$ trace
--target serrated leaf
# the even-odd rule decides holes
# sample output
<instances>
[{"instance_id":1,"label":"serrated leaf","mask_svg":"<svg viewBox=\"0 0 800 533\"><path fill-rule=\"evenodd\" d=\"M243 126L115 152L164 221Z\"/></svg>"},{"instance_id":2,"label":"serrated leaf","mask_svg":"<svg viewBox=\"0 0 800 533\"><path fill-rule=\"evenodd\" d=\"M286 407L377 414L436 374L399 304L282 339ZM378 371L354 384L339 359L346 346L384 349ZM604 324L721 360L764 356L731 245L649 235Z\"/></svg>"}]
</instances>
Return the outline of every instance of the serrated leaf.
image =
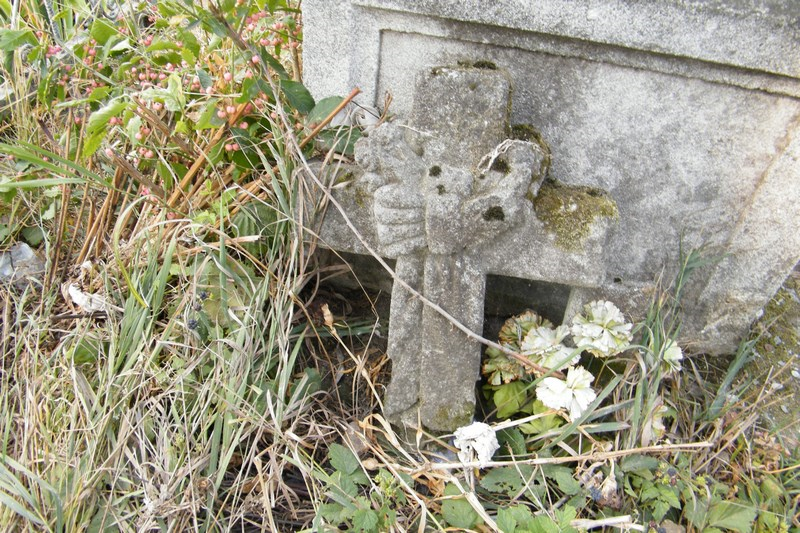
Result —
<instances>
[{"instance_id":1,"label":"serrated leaf","mask_svg":"<svg viewBox=\"0 0 800 533\"><path fill-rule=\"evenodd\" d=\"M368 532L377 531L377 527L379 520L377 513L371 509L359 509L354 513L353 520L353 529L357 531L366 531Z\"/></svg>"},{"instance_id":2,"label":"serrated leaf","mask_svg":"<svg viewBox=\"0 0 800 533\"><path fill-rule=\"evenodd\" d=\"M475 526L483 523L483 519L476 512L464 496L456 498L443 500L441 505L441 509L443 517L451 526L463 529L471 529ZM447 496L457 496L462 494L458 487L454 484L450 483L445 487L444 494Z\"/></svg>"},{"instance_id":3,"label":"serrated leaf","mask_svg":"<svg viewBox=\"0 0 800 533\"><path fill-rule=\"evenodd\" d=\"M734 501L724 501L720 500L713 503L708 513L707 525L714 527L723 528L743 533L749 532L756 517L757 513L755 509L740 502Z\"/></svg>"},{"instance_id":4,"label":"serrated leaf","mask_svg":"<svg viewBox=\"0 0 800 533\"><path fill-rule=\"evenodd\" d=\"M517 381L494 387L493 400L497 408L497 417L501 419L508 418L518 412L527 399L527 386L525 382Z\"/></svg>"},{"instance_id":5,"label":"serrated leaf","mask_svg":"<svg viewBox=\"0 0 800 533\"><path fill-rule=\"evenodd\" d=\"M546 477L556 482L559 489L567 495L577 494L581 488L577 480L573 477L573 473L570 468L561 466L545 465L543 468L543 472Z\"/></svg>"},{"instance_id":6,"label":"serrated leaf","mask_svg":"<svg viewBox=\"0 0 800 533\"><path fill-rule=\"evenodd\" d=\"M242 83L241 96L236 99L236 103L242 103L249 102L256 98L260 93L264 93L269 98L273 97L272 89L268 82L259 78L245 78Z\"/></svg>"},{"instance_id":7,"label":"serrated leaf","mask_svg":"<svg viewBox=\"0 0 800 533\"><path fill-rule=\"evenodd\" d=\"M526 483L533 475L533 468L529 465L522 464L517 466L509 466L491 469L480 481L480 486L491 492L498 493L503 493L513 497L522 490Z\"/></svg>"},{"instance_id":8,"label":"serrated leaf","mask_svg":"<svg viewBox=\"0 0 800 533\"><path fill-rule=\"evenodd\" d=\"M27 44L30 45L34 45L38 43L35 35L31 30L27 29L20 30L2 29L0 32L0 50L9 52Z\"/></svg>"},{"instance_id":9,"label":"serrated leaf","mask_svg":"<svg viewBox=\"0 0 800 533\"><path fill-rule=\"evenodd\" d=\"M553 519L545 515L535 516L526 531L529 533L561 533L561 529Z\"/></svg>"},{"instance_id":10,"label":"serrated leaf","mask_svg":"<svg viewBox=\"0 0 800 533\"><path fill-rule=\"evenodd\" d=\"M313 97L308 90L302 83L289 80L281 80L281 90L290 106L302 114L306 114L314 108L315 104Z\"/></svg>"},{"instance_id":11,"label":"serrated leaf","mask_svg":"<svg viewBox=\"0 0 800 533\"><path fill-rule=\"evenodd\" d=\"M349 520L353 516L354 510L345 508L339 504L333 503L325 503L320 506L320 514L326 521L332 525L338 525Z\"/></svg>"},{"instance_id":12,"label":"serrated leaf","mask_svg":"<svg viewBox=\"0 0 800 533\"><path fill-rule=\"evenodd\" d=\"M328 455L331 465L337 470L348 476L359 470L360 466L359 460L351 450L339 444L334 443L329 446Z\"/></svg>"},{"instance_id":13,"label":"serrated leaf","mask_svg":"<svg viewBox=\"0 0 800 533\"><path fill-rule=\"evenodd\" d=\"M518 531L524 531L529 529L534 518L533 514L528 507L519 505L499 509L497 514L496 523L499 529L505 533L514 533Z\"/></svg>"},{"instance_id":14,"label":"serrated leaf","mask_svg":"<svg viewBox=\"0 0 800 533\"><path fill-rule=\"evenodd\" d=\"M329 479L329 489L327 493L329 497L338 503L346 507L353 507L354 505L352 500L358 496L358 487L349 476L339 471L333 473Z\"/></svg>"}]
</instances>

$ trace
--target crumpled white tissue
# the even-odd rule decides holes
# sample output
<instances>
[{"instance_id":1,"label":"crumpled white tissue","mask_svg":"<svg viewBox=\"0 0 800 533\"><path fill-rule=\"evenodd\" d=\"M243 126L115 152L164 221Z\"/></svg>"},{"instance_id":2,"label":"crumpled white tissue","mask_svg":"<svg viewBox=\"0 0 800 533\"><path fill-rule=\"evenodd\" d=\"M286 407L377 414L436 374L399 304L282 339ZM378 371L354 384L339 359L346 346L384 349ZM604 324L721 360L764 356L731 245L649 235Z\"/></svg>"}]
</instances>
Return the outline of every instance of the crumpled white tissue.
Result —
<instances>
[{"instance_id":1,"label":"crumpled white tissue","mask_svg":"<svg viewBox=\"0 0 800 533\"><path fill-rule=\"evenodd\" d=\"M493 455L499 447L495 431L487 424L480 422L475 422L470 425L459 428L454 433L454 446L459 449L458 456L459 460L463 463L473 462L476 455L481 468L489 463Z\"/></svg>"}]
</instances>

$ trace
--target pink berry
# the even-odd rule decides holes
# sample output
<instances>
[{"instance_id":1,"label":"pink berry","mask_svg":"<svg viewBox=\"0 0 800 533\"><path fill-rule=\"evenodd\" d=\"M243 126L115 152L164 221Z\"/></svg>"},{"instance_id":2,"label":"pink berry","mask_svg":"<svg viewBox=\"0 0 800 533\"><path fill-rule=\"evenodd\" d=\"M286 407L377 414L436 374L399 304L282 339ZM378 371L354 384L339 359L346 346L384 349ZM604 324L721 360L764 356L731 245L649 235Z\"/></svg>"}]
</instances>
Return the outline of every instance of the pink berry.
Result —
<instances>
[{"instance_id":1,"label":"pink berry","mask_svg":"<svg viewBox=\"0 0 800 533\"><path fill-rule=\"evenodd\" d=\"M151 150L147 150L145 154L145 157L148 158L153 158L154 156L154 152Z\"/></svg>"},{"instance_id":2,"label":"pink berry","mask_svg":"<svg viewBox=\"0 0 800 533\"><path fill-rule=\"evenodd\" d=\"M224 147L226 151L230 151L229 152L233 150L233 145L229 143L226 143Z\"/></svg>"},{"instance_id":3,"label":"pink berry","mask_svg":"<svg viewBox=\"0 0 800 533\"><path fill-rule=\"evenodd\" d=\"M221 119L225 119L227 116L226 112L223 110L218 110L217 113L217 117Z\"/></svg>"},{"instance_id":4,"label":"pink berry","mask_svg":"<svg viewBox=\"0 0 800 533\"><path fill-rule=\"evenodd\" d=\"M223 78L226 82L230 82L233 78L233 75L229 72L224 72L223 77Z\"/></svg>"},{"instance_id":5,"label":"pink berry","mask_svg":"<svg viewBox=\"0 0 800 533\"><path fill-rule=\"evenodd\" d=\"M239 143L234 143L231 145L232 151L238 151L240 148L238 144Z\"/></svg>"},{"instance_id":6,"label":"pink berry","mask_svg":"<svg viewBox=\"0 0 800 533\"><path fill-rule=\"evenodd\" d=\"M144 137L142 133L141 132L137 132L135 135L135 137L137 141L141 141L143 138Z\"/></svg>"},{"instance_id":7,"label":"pink berry","mask_svg":"<svg viewBox=\"0 0 800 533\"><path fill-rule=\"evenodd\" d=\"M248 124L248 123L244 121L240 123L239 126L242 129L247 129L249 125Z\"/></svg>"},{"instance_id":8,"label":"pink berry","mask_svg":"<svg viewBox=\"0 0 800 533\"><path fill-rule=\"evenodd\" d=\"M110 158L112 158L114 155L114 151L110 148L106 148L105 151L106 156Z\"/></svg>"},{"instance_id":9,"label":"pink berry","mask_svg":"<svg viewBox=\"0 0 800 533\"><path fill-rule=\"evenodd\" d=\"M251 59L251 61L253 64L257 64L260 62L260 58L258 55L254 55Z\"/></svg>"},{"instance_id":10,"label":"pink berry","mask_svg":"<svg viewBox=\"0 0 800 533\"><path fill-rule=\"evenodd\" d=\"M232 105L230 105L226 107L226 112L231 115L235 114L236 112L236 107Z\"/></svg>"}]
</instances>

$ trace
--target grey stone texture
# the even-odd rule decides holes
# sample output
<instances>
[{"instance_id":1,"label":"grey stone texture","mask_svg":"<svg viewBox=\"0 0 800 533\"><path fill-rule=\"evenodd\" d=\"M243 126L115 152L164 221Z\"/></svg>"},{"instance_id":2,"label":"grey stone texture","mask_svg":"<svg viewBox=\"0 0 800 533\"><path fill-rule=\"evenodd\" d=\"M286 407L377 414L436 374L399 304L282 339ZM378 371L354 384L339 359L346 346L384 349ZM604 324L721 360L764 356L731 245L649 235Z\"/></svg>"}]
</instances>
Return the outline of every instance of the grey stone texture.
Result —
<instances>
[{"instance_id":1,"label":"grey stone texture","mask_svg":"<svg viewBox=\"0 0 800 533\"><path fill-rule=\"evenodd\" d=\"M578 245L568 251L556 245L557 236L534 211L541 198L560 198L553 183L542 183L547 170L547 150L534 140L509 139L510 96L512 89L507 71L466 65L451 67L437 67L418 73L414 101L407 123L399 120L381 124L356 144L356 168L334 170L334 194L359 232L380 256L396 260L395 275L475 333L482 333L487 274L512 272L525 279L557 278L573 286L589 279L599 284L600 279L592 274L602 265L600 260L611 213L597 213L582 222L586 230ZM397 282L392 286L388 347L393 366L384 406L386 413L395 424L421 425L435 431L452 431L471 422L475 406L475 384L479 377L481 346ZM363 253L367 249L356 241L340 212L330 209L320 232L321 241L333 249ZM559 204L568 220L583 211ZM577 195L581 190L562 186L557 190ZM599 190L596 197L608 202Z\"/></svg>"},{"instance_id":2,"label":"grey stone texture","mask_svg":"<svg viewBox=\"0 0 800 533\"><path fill-rule=\"evenodd\" d=\"M439 0L305 0L304 81L317 99L362 88L362 103L380 106L387 91L393 94L392 112L446 138L453 133L447 128L500 127L499 115L509 112L510 124L531 124L552 152L549 176L566 186L602 189L617 203L618 222L607 229L592 224L571 236L590 235L570 251L565 228L554 238L555 224L564 217L534 217L529 205L521 206L528 229L521 247L517 230L491 236L492 251L481 258L483 272L571 285L570 310L590 298L605 297L636 318L656 277L670 278L677 268L679 249L703 246L709 256L722 258L697 272L685 295L682 342L711 353L732 352L749 325L800 259L800 165L800 3L777 0L500 0L492 2ZM453 118L442 97L416 90L415 80L436 66L488 60L504 70L515 90L508 110L470 108ZM434 143L428 149L440 149L441 167L453 184L465 181L463 165L452 164L467 156ZM431 246L445 251L456 228L431 231ZM353 213L369 228L373 209L354 202ZM453 209L446 195L422 225ZM447 77L428 79L446 92ZM422 201L423 191L404 197L411 203ZM367 229L371 239L383 229Z\"/></svg>"}]
</instances>

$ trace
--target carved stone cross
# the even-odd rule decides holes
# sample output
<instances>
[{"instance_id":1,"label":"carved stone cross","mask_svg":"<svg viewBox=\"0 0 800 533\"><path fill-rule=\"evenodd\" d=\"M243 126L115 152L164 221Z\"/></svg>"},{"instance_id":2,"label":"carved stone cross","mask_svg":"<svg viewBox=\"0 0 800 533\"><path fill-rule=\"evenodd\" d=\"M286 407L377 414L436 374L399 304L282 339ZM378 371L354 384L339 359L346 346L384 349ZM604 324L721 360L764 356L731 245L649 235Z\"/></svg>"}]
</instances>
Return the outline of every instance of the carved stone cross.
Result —
<instances>
[{"instance_id":1,"label":"carved stone cross","mask_svg":"<svg viewBox=\"0 0 800 533\"><path fill-rule=\"evenodd\" d=\"M383 257L396 258L395 272L400 278L476 333L482 332L486 273L497 270L494 253L507 253L508 242L542 242L543 224L533 214L532 201L537 195L547 167L545 149L535 142L509 139L511 82L505 72L493 68L441 67L425 72L418 78L413 109L407 124L393 122L382 124L356 145L356 159L363 173L337 193L354 222ZM479 377L481 346L395 282L391 298L388 349L392 362L392 376L383 407L392 422L414 426L420 424L434 431L451 431L472 421L475 405L475 383ZM323 241L334 248L360 252L336 228L342 226L334 220L323 228ZM504 270L534 278L541 274L534 264ZM508 240L508 234L518 231L539 233L538 238ZM552 239L544 239L542 249L553 250ZM586 268L581 268L581 279L586 279ZM570 256L562 251L550 257Z\"/></svg>"}]
</instances>

